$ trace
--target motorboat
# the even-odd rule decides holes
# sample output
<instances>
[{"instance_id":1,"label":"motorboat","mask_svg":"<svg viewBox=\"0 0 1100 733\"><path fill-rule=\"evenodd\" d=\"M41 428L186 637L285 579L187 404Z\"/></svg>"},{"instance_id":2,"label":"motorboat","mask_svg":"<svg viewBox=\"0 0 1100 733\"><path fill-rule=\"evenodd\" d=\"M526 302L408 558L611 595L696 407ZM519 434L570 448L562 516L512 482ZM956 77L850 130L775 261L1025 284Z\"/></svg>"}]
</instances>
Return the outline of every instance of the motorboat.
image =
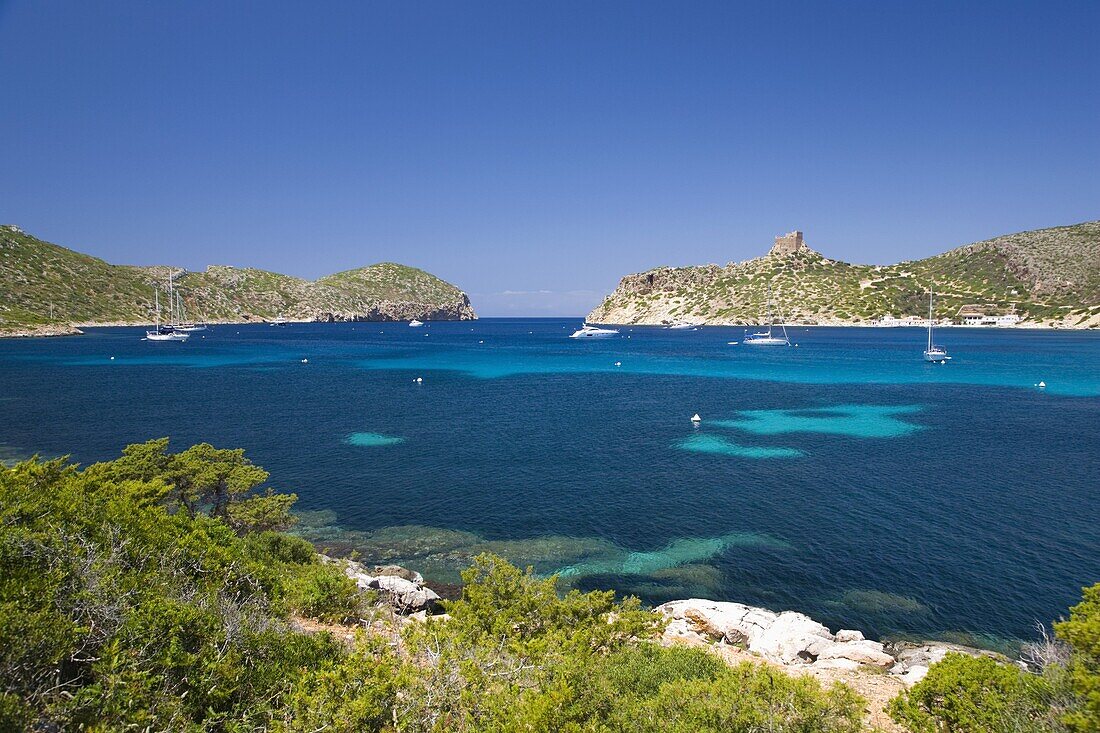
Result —
<instances>
[{"instance_id":1,"label":"motorboat","mask_svg":"<svg viewBox=\"0 0 1100 733\"><path fill-rule=\"evenodd\" d=\"M288 322L285 317L280 316L275 318L269 322L271 326L280 327L286 326Z\"/></svg>"},{"instance_id":2,"label":"motorboat","mask_svg":"<svg viewBox=\"0 0 1100 733\"><path fill-rule=\"evenodd\" d=\"M609 329L601 328L584 323L581 328L570 335L570 338L598 338L614 336L619 334L618 329Z\"/></svg>"},{"instance_id":3,"label":"motorboat","mask_svg":"<svg viewBox=\"0 0 1100 733\"><path fill-rule=\"evenodd\" d=\"M750 334L746 332L742 340L745 345L780 346L791 346L785 327L785 324L779 323L782 330L782 338L774 333L774 319L772 311L772 302L770 284L769 282L767 294L767 319L768 327L766 332L758 332Z\"/></svg>"},{"instance_id":4,"label":"motorboat","mask_svg":"<svg viewBox=\"0 0 1100 733\"><path fill-rule=\"evenodd\" d=\"M927 328L927 346L923 353L923 357L926 362L937 363L945 363L952 358L948 353L945 347L934 344L933 291L931 287L929 293L929 312Z\"/></svg>"},{"instance_id":5,"label":"motorboat","mask_svg":"<svg viewBox=\"0 0 1100 733\"><path fill-rule=\"evenodd\" d=\"M409 322L409 327L420 327L424 325L422 321L415 319L414 319Z\"/></svg>"},{"instance_id":6,"label":"motorboat","mask_svg":"<svg viewBox=\"0 0 1100 733\"><path fill-rule=\"evenodd\" d=\"M679 321L671 324L666 328L669 330L692 330L698 328L697 324L687 321Z\"/></svg>"}]
</instances>

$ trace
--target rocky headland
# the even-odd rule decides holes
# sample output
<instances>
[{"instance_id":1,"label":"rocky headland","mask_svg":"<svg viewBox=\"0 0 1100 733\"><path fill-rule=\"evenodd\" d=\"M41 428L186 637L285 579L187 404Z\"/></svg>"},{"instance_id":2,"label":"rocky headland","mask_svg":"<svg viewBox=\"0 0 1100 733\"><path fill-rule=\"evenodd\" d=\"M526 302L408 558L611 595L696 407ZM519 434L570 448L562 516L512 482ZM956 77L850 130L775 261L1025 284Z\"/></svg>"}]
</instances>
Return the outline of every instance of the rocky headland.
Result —
<instances>
[{"instance_id":1,"label":"rocky headland","mask_svg":"<svg viewBox=\"0 0 1100 733\"><path fill-rule=\"evenodd\" d=\"M929 286L936 288L936 319L960 321L963 313L1017 316L1022 327L1100 328L1100 220L1086 223L1007 235L968 245L929 258L890 265L858 265L831 259L809 247L801 231L778 236L766 256L735 263L679 267L661 267L623 277L613 292L587 316L590 323L660 325L683 321L714 325L753 325L765 321L769 290L777 318L794 325L873 325L884 317L926 316Z\"/></svg>"},{"instance_id":2,"label":"rocky headland","mask_svg":"<svg viewBox=\"0 0 1100 733\"><path fill-rule=\"evenodd\" d=\"M144 325L154 322L154 290L160 287L162 306L167 307L164 292L171 277L189 319L215 323L249 323L281 319L309 322L433 320L470 320L478 318L466 294L455 286L418 268L386 262L328 275L313 281L252 268L212 265L199 272L171 266L138 267L113 264L37 238L10 224L0 228L0 336L30 336L76 334L79 326Z\"/></svg>"}]
</instances>

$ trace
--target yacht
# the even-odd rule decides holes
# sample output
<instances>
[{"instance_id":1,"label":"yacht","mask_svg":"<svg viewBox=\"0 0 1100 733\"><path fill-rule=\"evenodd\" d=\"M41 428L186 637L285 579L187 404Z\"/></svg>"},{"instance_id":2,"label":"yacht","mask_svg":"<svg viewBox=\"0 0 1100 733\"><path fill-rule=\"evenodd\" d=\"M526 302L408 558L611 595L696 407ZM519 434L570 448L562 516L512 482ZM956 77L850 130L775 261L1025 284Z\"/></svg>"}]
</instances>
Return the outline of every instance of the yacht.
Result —
<instances>
[{"instance_id":1,"label":"yacht","mask_svg":"<svg viewBox=\"0 0 1100 733\"><path fill-rule=\"evenodd\" d=\"M952 358L947 352L946 348L935 344L933 337L934 324L933 313L933 291L930 287L929 308L929 313L927 329L927 348L924 350L923 355L925 361L935 363L944 363Z\"/></svg>"},{"instance_id":2,"label":"yacht","mask_svg":"<svg viewBox=\"0 0 1100 733\"><path fill-rule=\"evenodd\" d=\"M286 326L288 322L286 318L281 316L275 318L269 322L271 326L281 327Z\"/></svg>"},{"instance_id":3,"label":"yacht","mask_svg":"<svg viewBox=\"0 0 1100 733\"><path fill-rule=\"evenodd\" d=\"M177 292L178 316L178 323L173 327L175 331L187 333L203 331L207 330L207 324L203 322L188 321L186 317L186 312L182 298Z\"/></svg>"},{"instance_id":4,"label":"yacht","mask_svg":"<svg viewBox=\"0 0 1100 733\"><path fill-rule=\"evenodd\" d=\"M687 321L678 321L667 326L667 330L693 330L699 327L697 324Z\"/></svg>"},{"instance_id":5,"label":"yacht","mask_svg":"<svg viewBox=\"0 0 1100 733\"><path fill-rule=\"evenodd\" d=\"M160 320L159 288L155 289L156 324L154 330L146 331L146 340L153 341L165 341L182 342L188 340L190 334L176 330L172 325L161 325Z\"/></svg>"},{"instance_id":6,"label":"yacht","mask_svg":"<svg viewBox=\"0 0 1100 733\"><path fill-rule=\"evenodd\" d=\"M415 319L414 319L410 321L408 325L411 327L420 327L424 325L422 321Z\"/></svg>"},{"instance_id":7,"label":"yacht","mask_svg":"<svg viewBox=\"0 0 1100 733\"><path fill-rule=\"evenodd\" d=\"M750 334L746 332L742 340L745 345L782 346L790 346L789 338L785 329L785 324L780 324L783 336L781 337L773 333L774 325L774 320L771 307L772 305L770 284L769 282L767 294L767 317L768 327L766 332L758 332Z\"/></svg>"},{"instance_id":8,"label":"yacht","mask_svg":"<svg viewBox=\"0 0 1100 733\"><path fill-rule=\"evenodd\" d=\"M620 332L616 329L605 329L583 323L581 328L570 335L570 338L597 338L614 336Z\"/></svg>"}]
</instances>

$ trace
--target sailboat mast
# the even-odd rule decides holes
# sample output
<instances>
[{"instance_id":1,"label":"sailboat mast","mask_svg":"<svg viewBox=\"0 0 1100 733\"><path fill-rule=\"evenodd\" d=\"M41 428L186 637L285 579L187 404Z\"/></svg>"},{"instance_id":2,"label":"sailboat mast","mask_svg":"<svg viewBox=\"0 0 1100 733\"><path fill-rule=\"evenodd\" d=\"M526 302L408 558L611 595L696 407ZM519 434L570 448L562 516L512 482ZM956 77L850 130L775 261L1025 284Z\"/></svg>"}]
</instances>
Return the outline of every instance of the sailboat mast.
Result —
<instances>
[{"instance_id":1,"label":"sailboat mast","mask_svg":"<svg viewBox=\"0 0 1100 733\"><path fill-rule=\"evenodd\" d=\"M159 333L160 327L160 317L159 294L159 283L155 288L155 312L156 328Z\"/></svg>"},{"instance_id":2,"label":"sailboat mast","mask_svg":"<svg viewBox=\"0 0 1100 733\"><path fill-rule=\"evenodd\" d=\"M932 347L933 335L933 289L930 285L929 313L928 322L928 348L930 351Z\"/></svg>"},{"instance_id":3,"label":"sailboat mast","mask_svg":"<svg viewBox=\"0 0 1100 733\"><path fill-rule=\"evenodd\" d=\"M770 281L767 287L767 305L768 333L769 339L772 335L772 330L773 320L771 304L771 298Z\"/></svg>"}]
</instances>

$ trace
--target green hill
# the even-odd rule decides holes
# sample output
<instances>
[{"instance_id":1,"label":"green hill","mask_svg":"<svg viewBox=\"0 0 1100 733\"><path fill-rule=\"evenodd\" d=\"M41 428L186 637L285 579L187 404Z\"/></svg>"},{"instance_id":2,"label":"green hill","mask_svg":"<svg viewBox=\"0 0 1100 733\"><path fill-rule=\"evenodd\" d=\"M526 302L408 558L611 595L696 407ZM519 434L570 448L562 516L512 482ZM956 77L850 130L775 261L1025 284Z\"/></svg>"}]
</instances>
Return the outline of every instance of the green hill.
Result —
<instances>
[{"instance_id":1,"label":"green hill","mask_svg":"<svg viewBox=\"0 0 1100 733\"><path fill-rule=\"evenodd\" d=\"M831 324L869 323L885 315L901 316L926 314L928 286L934 284L937 293L936 318L957 318L965 305L970 312L1016 313L1026 325L1100 326L1100 220L1080 224L1008 235L958 248L930 258L883 266L859 265L828 259L790 236L778 238L769 255L739 263L676 268L664 267L624 277L617 288L587 318L596 323L657 324L683 319L712 324L758 324L764 316L769 283L777 306L788 322Z\"/></svg>"},{"instance_id":2,"label":"green hill","mask_svg":"<svg viewBox=\"0 0 1100 733\"><path fill-rule=\"evenodd\" d=\"M187 272L181 268L120 266L38 239L13 226L0 226L0 332L21 330L52 324L87 324L121 322L146 323L154 317L154 287L165 284L172 273L190 317L219 321L263 320L279 316L303 320L460 320L476 318L465 294L456 287L422 270L392 263L382 263L335 274L313 281L251 268L211 266L202 272Z\"/></svg>"}]
</instances>

